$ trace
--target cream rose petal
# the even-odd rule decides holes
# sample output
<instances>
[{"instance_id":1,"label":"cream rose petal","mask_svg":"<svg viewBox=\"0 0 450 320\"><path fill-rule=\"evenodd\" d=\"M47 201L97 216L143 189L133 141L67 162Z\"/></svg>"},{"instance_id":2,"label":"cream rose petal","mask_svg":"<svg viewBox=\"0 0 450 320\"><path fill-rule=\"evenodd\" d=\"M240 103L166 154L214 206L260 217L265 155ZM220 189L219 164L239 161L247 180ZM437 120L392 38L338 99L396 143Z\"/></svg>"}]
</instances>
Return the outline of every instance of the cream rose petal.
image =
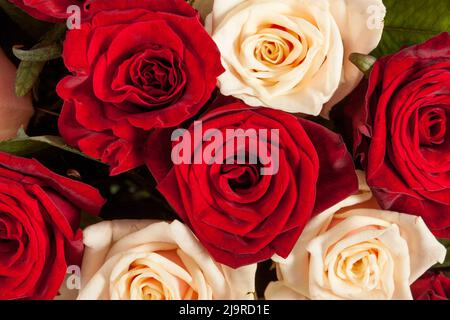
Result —
<instances>
[{"instance_id":1,"label":"cream rose petal","mask_svg":"<svg viewBox=\"0 0 450 320\"><path fill-rule=\"evenodd\" d=\"M214 3L213 3L211 16L206 19L209 20L210 27L206 29L212 30L216 28L218 24L220 24L228 13L230 11L236 7L237 6L248 1L249 0L227 0L223 1L219 0L213 0Z\"/></svg>"},{"instance_id":2,"label":"cream rose petal","mask_svg":"<svg viewBox=\"0 0 450 320\"><path fill-rule=\"evenodd\" d=\"M324 107L321 115L327 118L332 107L352 92L362 79L363 75L349 60L350 53L359 53L368 54L377 47L381 39L383 31L383 25L386 9L382 0L329 0L332 13L339 27L344 45L344 62L342 75L340 85L332 98Z\"/></svg>"},{"instance_id":3,"label":"cream rose petal","mask_svg":"<svg viewBox=\"0 0 450 320\"><path fill-rule=\"evenodd\" d=\"M253 298L254 291L256 291L254 277L258 265L254 264L236 269L232 269L223 265L218 269L215 263L204 248L198 245L198 241L187 227L181 223L176 221L171 224L172 232L176 240L182 251L190 253L190 258L196 262L201 268L207 281L213 290L217 299L236 299ZM234 290L230 292L228 288L230 285Z\"/></svg>"},{"instance_id":4,"label":"cream rose petal","mask_svg":"<svg viewBox=\"0 0 450 320\"><path fill-rule=\"evenodd\" d=\"M234 289L232 293L226 298L232 300L254 300L256 297L256 292L254 275L256 274L257 264L254 264L235 269L230 268L224 265L222 267L223 272L225 277Z\"/></svg>"},{"instance_id":5,"label":"cream rose petal","mask_svg":"<svg viewBox=\"0 0 450 320\"><path fill-rule=\"evenodd\" d=\"M279 281L275 281L270 283L269 284L265 291L265 295L267 299L272 300L309 300L304 296L303 296L296 291L297 290L292 289L285 284L284 282Z\"/></svg>"},{"instance_id":6,"label":"cream rose petal","mask_svg":"<svg viewBox=\"0 0 450 320\"><path fill-rule=\"evenodd\" d=\"M82 286L88 282L99 268L102 266L111 247L114 242L128 234L143 228L151 222L144 220L139 221L129 220L124 220L119 223L110 221L106 221L93 225L84 230L84 239L85 249L82 267L82 273L81 280Z\"/></svg>"}]
</instances>

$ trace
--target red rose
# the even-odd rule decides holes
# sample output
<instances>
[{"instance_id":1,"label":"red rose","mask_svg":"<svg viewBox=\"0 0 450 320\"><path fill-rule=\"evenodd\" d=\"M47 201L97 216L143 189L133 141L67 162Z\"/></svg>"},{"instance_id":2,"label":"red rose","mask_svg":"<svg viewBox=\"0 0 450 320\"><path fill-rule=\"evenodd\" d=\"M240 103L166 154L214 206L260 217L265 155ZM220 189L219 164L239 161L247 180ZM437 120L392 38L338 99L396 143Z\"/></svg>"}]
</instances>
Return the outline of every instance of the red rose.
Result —
<instances>
[{"instance_id":1,"label":"red rose","mask_svg":"<svg viewBox=\"0 0 450 320\"><path fill-rule=\"evenodd\" d=\"M80 264L83 248L82 233L79 228L80 210L97 215L105 202L96 189L86 185L55 174L35 160L26 159L0 153L0 300L19 299L54 299L64 279L68 265Z\"/></svg>"},{"instance_id":2,"label":"red rose","mask_svg":"<svg viewBox=\"0 0 450 320\"><path fill-rule=\"evenodd\" d=\"M367 181L381 205L384 209L408 213L422 216L435 235L442 237L450 237L450 37L448 33L444 33L422 44L404 49L397 53L380 59L375 64L369 80L362 84L349 99L347 105L332 115L336 123L349 138L352 144L355 158L360 158L367 173Z\"/></svg>"},{"instance_id":3,"label":"red rose","mask_svg":"<svg viewBox=\"0 0 450 320\"><path fill-rule=\"evenodd\" d=\"M210 142L192 141L191 153L180 148L182 142L174 142L172 151L164 150L166 145L163 141L170 138L172 131L166 131L149 139L147 147L152 156L148 160L148 167L159 182L158 188L183 220L187 223L214 258L219 262L235 268L271 258L275 254L284 257L288 256L312 214L320 212L357 191L357 179L353 162L340 136L317 124L280 111L264 108L251 108L241 102L237 102L211 110L200 118L205 139ZM189 137L198 136L199 126L197 122L184 133L182 141L190 141ZM227 131L235 129L244 130L236 136L249 138L244 142L227 135ZM171 159L171 152L187 160L173 165ZM222 141L207 137L213 131L225 136ZM236 161L239 154L245 155L240 165ZM258 145L258 151L266 147L268 151L256 152L253 142ZM202 161L194 161L199 155L203 155ZM212 151L214 145L218 146L217 151ZM265 129L267 139L262 138ZM256 161L248 161L252 155ZM154 153L161 156L155 160ZM225 151L230 146L231 153ZM262 169L268 171L264 175Z\"/></svg>"},{"instance_id":4,"label":"red rose","mask_svg":"<svg viewBox=\"0 0 450 320\"><path fill-rule=\"evenodd\" d=\"M88 14L87 11L88 11L87 7L90 0L8 0L12 3L19 7L30 15L37 19L50 22L64 22L70 15L67 11L68 8L73 5L77 5L81 10L81 17L84 21Z\"/></svg>"},{"instance_id":5,"label":"red rose","mask_svg":"<svg viewBox=\"0 0 450 320\"><path fill-rule=\"evenodd\" d=\"M435 274L431 272L428 272L421 278L414 283L411 287L412 293L415 300L450 300L450 278L448 278L442 274Z\"/></svg>"},{"instance_id":6,"label":"red rose","mask_svg":"<svg viewBox=\"0 0 450 320\"><path fill-rule=\"evenodd\" d=\"M164 128L176 126L196 115L209 99L216 85L216 78L223 72L218 49L200 22L197 12L183 0L161 0L131 1L110 0L93 2L90 7L91 23L82 23L81 30L70 30L65 41L63 57L66 65L73 74L62 80L58 86L58 93L65 101L59 123L59 129L66 142L81 149L85 153L111 165L113 174L118 174L143 164L142 147L147 131L156 128Z\"/></svg>"}]
</instances>

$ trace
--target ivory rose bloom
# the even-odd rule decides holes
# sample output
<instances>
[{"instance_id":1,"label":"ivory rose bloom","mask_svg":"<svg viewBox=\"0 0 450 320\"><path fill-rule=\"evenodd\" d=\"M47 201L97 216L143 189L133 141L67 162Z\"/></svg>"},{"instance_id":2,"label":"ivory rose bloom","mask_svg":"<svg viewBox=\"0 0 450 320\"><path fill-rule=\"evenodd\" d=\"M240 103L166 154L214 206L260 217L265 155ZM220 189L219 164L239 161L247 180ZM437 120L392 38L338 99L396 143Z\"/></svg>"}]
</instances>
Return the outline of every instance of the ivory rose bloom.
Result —
<instances>
[{"instance_id":1,"label":"ivory rose bloom","mask_svg":"<svg viewBox=\"0 0 450 320\"><path fill-rule=\"evenodd\" d=\"M215 263L188 228L179 221L169 222L136 220L102 222L87 228L84 232L85 253L82 266L82 285L78 299L83 300L173 300L254 299L256 264L235 270Z\"/></svg>"},{"instance_id":2,"label":"ivory rose bloom","mask_svg":"<svg viewBox=\"0 0 450 320\"><path fill-rule=\"evenodd\" d=\"M0 141L9 139L15 137L20 127L27 126L29 121L33 115L34 111L32 104L30 95L20 98L15 95L14 88L16 69L12 63L8 59L0 47Z\"/></svg>"},{"instance_id":3,"label":"ivory rose bloom","mask_svg":"<svg viewBox=\"0 0 450 320\"><path fill-rule=\"evenodd\" d=\"M252 106L264 106L289 112L319 115L327 102L322 114L327 115L330 108L351 92L362 78L362 74L349 61L348 57L351 52L370 53L378 44L382 36L385 8L381 0L215 0L212 12L207 18L206 27L221 51L223 64L226 72L218 78L222 94L236 96Z\"/></svg>"},{"instance_id":4,"label":"ivory rose bloom","mask_svg":"<svg viewBox=\"0 0 450 320\"><path fill-rule=\"evenodd\" d=\"M445 260L446 250L434 237L420 217L375 209L377 207L367 186L362 186L359 194L350 197L311 220L290 256L285 260L274 258L277 264L278 281L270 283L266 291L266 299L374 299L395 300L412 299L410 285L436 263Z\"/></svg>"}]
</instances>

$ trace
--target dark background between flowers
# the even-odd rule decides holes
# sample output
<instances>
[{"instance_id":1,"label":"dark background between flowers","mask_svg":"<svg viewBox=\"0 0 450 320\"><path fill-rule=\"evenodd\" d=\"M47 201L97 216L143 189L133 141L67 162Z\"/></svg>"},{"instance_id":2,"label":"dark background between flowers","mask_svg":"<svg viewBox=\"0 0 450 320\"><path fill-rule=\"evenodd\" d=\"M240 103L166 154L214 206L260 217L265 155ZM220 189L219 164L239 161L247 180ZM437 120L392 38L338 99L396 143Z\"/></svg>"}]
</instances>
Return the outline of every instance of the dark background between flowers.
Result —
<instances>
[{"instance_id":1,"label":"dark background between flowers","mask_svg":"<svg viewBox=\"0 0 450 320\"><path fill-rule=\"evenodd\" d=\"M82 228L103 219L108 220L124 218L131 219L158 219L171 220L176 219L176 215L155 187L156 183L146 168L140 168L115 177L110 177L107 166L84 156L67 147L59 137L57 122L62 103L55 91L56 83L68 73L59 57L46 62L41 72L38 64L28 65L28 69L23 68L23 77L16 84L16 90L20 95L32 90L36 112L26 132L20 133L17 139L0 143L0 150L37 159L55 172L87 183L97 188L108 201L99 218L94 218L83 214ZM405 46L419 43L444 31L450 31L450 0L382 0L387 8L387 13L382 41L372 55L378 57L395 52ZM60 45L64 37L64 26L37 21L9 4L7 0L0 0L0 45L13 62L18 66L21 62L12 52L12 46L20 45L27 49L43 42ZM266 284L276 277L269 261L259 266L257 277L258 292L261 296ZM319 118L312 118L312 120L333 129L333 123ZM32 137L44 137L38 141Z\"/></svg>"}]
</instances>

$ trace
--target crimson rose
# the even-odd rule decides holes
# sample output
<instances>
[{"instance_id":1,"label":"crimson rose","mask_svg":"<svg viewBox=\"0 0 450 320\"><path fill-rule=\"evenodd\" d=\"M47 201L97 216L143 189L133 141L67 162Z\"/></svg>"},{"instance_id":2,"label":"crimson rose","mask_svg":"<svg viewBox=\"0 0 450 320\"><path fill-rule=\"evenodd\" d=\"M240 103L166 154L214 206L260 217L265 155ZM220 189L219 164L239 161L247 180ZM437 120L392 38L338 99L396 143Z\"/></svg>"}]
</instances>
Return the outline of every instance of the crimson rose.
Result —
<instances>
[{"instance_id":1,"label":"crimson rose","mask_svg":"<svg viewBox=\"0 0 450 320\"><path fill-rule=\"evenodd\" d=\"M70 16L67 12L68 7L72 5L76 5L80 7L81 11L81 17L83 20L88 17L88 12L89 0L8 0L22 9L35 18L41 20L51 22L64 22Z\"/></svg>"},{"instance_id":2,"label":"crimson rose","mask_svg":"<svg viewBox=\"0 0 450 320\"><path fill-rule=\"evenodd\" d=\"M415 300L450 300L450 278L448 278L443 274L437 274L430 272L428 272L421 278L414 283L411 287L412 292Z\"/></svg>"},{"instance_id":3,"label":"crimson rose","mask_svg":"<svg viewBox=\"0 0 450 320\"><path fill-rule=\"evenodd\" d=\"M444 33L422 44L407 48L377 61L368 80L359 87L349 99L348 104L333 115L336 123L349 138L353 147L354 156L361 159L363 167L367 170L367 181L381 205L384 209L408 213L422 216L435 235L442 237L450 237L450 37L448 33Z\"/></svg>"},{"instance_id":4,"label":"crimson rose","mask_svg":"<svg viewBox=\"0 0 450 320\"><path fill-rule=\"evenodd\" d=\"M83 248L82 233L79 227L80 218L79 210L92 214L97 215L105 202L96 189L89 186L58 175L50 171L35 160L26 159L0 153L0 300L19 299L53 299L56 295L65 276L68 265L80 264Z\"/></svg>"},{"instance_id":5,"label":"crimson rose","mask_svg":"<svg viewBox=\"0 0 450 320\"><path fill-rule=\"evenodd\" d=\"M340 136L317 124L280 111L264 108L250 108L240 101L210 110L200 118L204 139L198 140L199 123L192 125L182 136L183 146L193 145L191 148L180 148L180 142L175 142L173 151L188 162L172 157L178 164L172 165L170 150L165 150L167 133L152 137L148 142L148 150L153 155L148 158L148 167L159 183L158 188L181 217L191 228L205 247L217 261L235 268L271 258L275 254L284 257L288 256L306 224L313 213L319 213L357 191L357 179L353 162ZM263 139L263 130L270 131ZM202 162L197 159L198 155L203 155ZM232 129L236 135L228 136ZM238 163L239 154L244 155ZM154 158L155 153L161 157ZM253 157L255 161L249 161Z\"/></svg>"},{"instance_id":6,"label":"crimson rose","mask_svg":"<svg viewBox=\"0 0 450 320\"><path fill-rule=\"evenodd\" d=\"M107 1L95 1L90 5L91 22L82 23L81 30L70 30L65 41L63 57L66 65L73 74L62 80L56 89L65 102L59 122L60 132L66 142L81 149L85 153L111 165L111 174L118 174L143 164L142 147L147 131L156 128L164 128L176 126L196 115L209 99L216 85L216 78L223 72L218 49L200 22L197 12L183 0L161 0L132 1L111 0Z\"/></svg>"}]
</instances>

